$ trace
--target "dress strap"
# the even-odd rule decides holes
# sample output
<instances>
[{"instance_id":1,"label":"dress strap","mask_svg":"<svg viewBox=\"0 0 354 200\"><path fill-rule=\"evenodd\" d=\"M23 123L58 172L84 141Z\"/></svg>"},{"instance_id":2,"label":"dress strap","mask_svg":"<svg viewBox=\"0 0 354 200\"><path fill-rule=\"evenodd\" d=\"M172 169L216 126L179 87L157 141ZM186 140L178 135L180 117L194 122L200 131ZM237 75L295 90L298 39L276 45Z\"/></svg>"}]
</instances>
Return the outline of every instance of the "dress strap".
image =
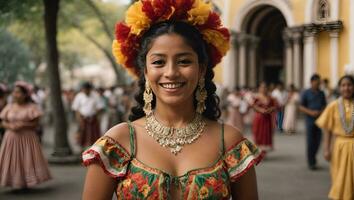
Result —
<instances>
[{"instance_id":1,"label":"dress strap","mask_svg":"<svg viewBox=\"0 0 354 200\"><path fill-rule=\"evenodd\" d=\"M226 154L225 153L225 149L224 138L224 124L222 121L221 126L221 143L220 150L222 155Z\"/></svg>"},{"instance_id":2,"label":"dress strap","mask_svg":"<svg viewBox=\"0 0 354 200\"><path fill-rule=\"evenodd\" d=\"M129 132L130 138L130 151L131 157L135 157L136 151L136 140L134 128L131 123L132 122L128 121Z\"/></svg>"}]
</instances>

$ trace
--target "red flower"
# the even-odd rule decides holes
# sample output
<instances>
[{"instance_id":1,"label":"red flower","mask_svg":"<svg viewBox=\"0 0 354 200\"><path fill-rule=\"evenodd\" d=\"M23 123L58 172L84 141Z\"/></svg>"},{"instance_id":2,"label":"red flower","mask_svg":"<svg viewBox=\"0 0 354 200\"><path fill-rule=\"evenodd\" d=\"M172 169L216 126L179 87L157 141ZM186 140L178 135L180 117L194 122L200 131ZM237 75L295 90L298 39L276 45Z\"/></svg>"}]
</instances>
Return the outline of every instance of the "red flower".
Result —
<instances>
[{"instance_id":1,"label":"red flower","mask_svg":"<svg viewBox=\"0 0 354 200\"><path fill-rule=\"evenodd\" d=\"M115 32L116 38L118 41L122 43L123 42L129 37L130 29L130 27L129 27L123 23L120 23L116 24Z\"/></svg>"}]
</instances>

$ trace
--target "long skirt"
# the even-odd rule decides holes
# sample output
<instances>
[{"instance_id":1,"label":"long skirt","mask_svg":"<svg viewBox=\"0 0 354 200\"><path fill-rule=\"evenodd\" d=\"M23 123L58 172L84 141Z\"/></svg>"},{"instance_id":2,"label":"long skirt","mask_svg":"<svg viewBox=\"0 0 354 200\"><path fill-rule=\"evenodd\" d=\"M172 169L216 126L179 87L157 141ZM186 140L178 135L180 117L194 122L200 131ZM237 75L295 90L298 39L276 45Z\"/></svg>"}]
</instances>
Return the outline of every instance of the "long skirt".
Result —
<instances>
[{"instance_id":1,"label":"long skirt","mask_svg":"<svg viewBox=\"0 0 354 200\"><path fill-rule=\"evenodd\" d=\"M331 199L350 200L354 200L354 137L346 137L338 136L335 140L332 154L331 163L331 171L332 185L329 194L329 198Z\"/></svg>"},{"instance_id":2,"label":"long skirt","mask_svg":"<svg viewBox=\"0 0 354 200\"><path fill-rule=\"evenodd\" d=\"M266 114L256 113L254 117L252 128L255 143L263 150L272 150L273 148L273 136L274 118L272 114Z\"/></svg>"},{"instance_id":3,"label":"long skirt","mask_svg":"<svg viewBox=\"0 0 354 200\"><path fill-rule=\"evenodd\" d=\"M44 157L42 152L41 147L38 136L34 130L24 130L19 132L7 131L5 133L0 150L0 186L8 186L14 188L23 188L30 187L51 179L51 176L48 167L48 165Z\"/></svg>"}]
</instances>

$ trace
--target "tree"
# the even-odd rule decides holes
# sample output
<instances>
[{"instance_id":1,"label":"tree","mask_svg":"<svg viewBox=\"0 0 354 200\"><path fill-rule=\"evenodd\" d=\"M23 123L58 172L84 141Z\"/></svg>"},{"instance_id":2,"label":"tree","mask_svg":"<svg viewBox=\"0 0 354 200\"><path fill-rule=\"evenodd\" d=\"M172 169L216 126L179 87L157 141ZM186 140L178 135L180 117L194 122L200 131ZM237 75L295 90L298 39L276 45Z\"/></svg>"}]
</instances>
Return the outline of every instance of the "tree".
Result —
<instances>
[{"instance_id":1,"label":"tree","mask_svg":"<svg viewBox=\"0 0 354 200\"><path fill-rule=\"evenodd\" d=\"M5 30L0 28L0 47L1 45L0 52L0 81L7 83L12 83L18 80L25 80L29 82L33 82L35 71L34 67L31 67L29 61L30 53L28 48L22 43Z\"/></svg>"},{"instance_id":2,"label":"tree","mask_svg":"<svg viewBox=\"0 0 354 200\"><path fill-rule=\"evenodd\" d=\"M50 100L52 107L54 114L55 112L54 122L55 140L53 156L58 157L68 156L72 154L71 150L68 143L67 134L67 124L63 105L61 95L61 89L59 69L59 54L57 46L57 23L59 7L59 0L43 0L44 6L44 19L46 40L47 52L47 74L49 78L50 95Z\"/></svg>"},{"instance_id":3,"label":"tree","mask_svg":"<svg viewBox=\"0 0 354 200\"><path fill-rule=\"evenodd\" d=\"M65 5L65 9L61 10L61 16L67 24L71 25L77 31L84 37L93 44L99 49L109 62L111 64L112 68L116 75L117 83L120 84L125 84L126 82L125 78L126 74L122 69L116 62L111 52L111 44L114 38L113 34L114 28L114 23L116 19L111 17L116 15L115 13L123 13L124 8L120 8L113 7L117 10L110 12L111 8L110 8L104 4L100 4L92 0L83 0L85 1L75 2L75 4L66 1ZM97 37L97 35L102 35L102 32L105 38ZM86 24L94 25L94 28L92 28ZM105 13L101 12L105 9Z\"/></svg>"}]
</instances>

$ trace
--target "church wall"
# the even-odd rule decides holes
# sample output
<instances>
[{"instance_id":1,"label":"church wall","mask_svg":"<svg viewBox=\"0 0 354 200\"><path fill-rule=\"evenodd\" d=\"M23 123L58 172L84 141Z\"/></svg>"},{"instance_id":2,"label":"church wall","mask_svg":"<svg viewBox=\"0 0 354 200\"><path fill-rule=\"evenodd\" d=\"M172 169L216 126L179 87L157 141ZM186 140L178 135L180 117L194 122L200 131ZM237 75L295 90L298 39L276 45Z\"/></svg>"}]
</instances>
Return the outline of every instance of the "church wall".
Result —
<instances>
[{"instance_id":1,"label":"church wall","mask_svg":"<svg viewBox=\"0 0 354 200\"><path fill-rule=\"evenodd\" d=\"M330 51L330 40L329 33L327 32L320 32L318 35L317 39L318 43L318 47L317 64L318 62L317 68L317 72L322 76L320 77L325 78L330 79L331 75L330 74L330 56L331 58Z\"/></svg>"}]
</instances>

